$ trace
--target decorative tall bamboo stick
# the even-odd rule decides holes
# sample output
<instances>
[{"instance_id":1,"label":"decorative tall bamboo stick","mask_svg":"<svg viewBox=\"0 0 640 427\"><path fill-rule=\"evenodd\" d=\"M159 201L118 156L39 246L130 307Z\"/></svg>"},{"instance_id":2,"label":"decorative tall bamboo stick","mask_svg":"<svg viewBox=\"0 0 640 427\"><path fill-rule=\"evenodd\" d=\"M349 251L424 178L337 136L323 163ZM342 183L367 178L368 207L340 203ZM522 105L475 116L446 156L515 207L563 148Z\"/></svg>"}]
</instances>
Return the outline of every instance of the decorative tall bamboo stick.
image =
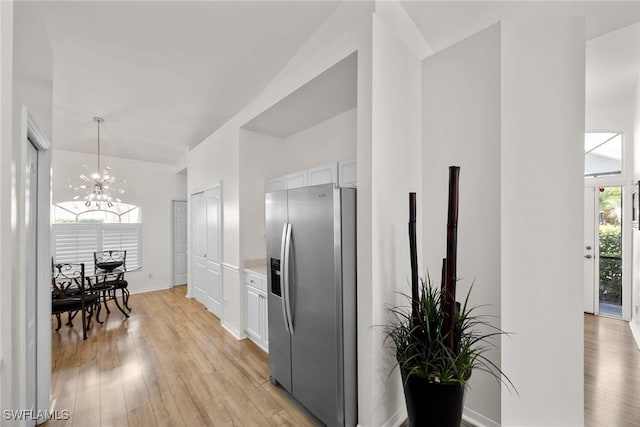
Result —
<instances>
[{"instance_id":1,"label":"decorative tall bamboo stick","mask_svg":"<svg viewBox=\"0 0 640 427\"><path fill-rule=\"evenodd\" d=\"M417 253L416 232L416 192L409 192L409 201L410 215L408 224L409 228L410 257L411 267L412 307L412 318L415 335L417 336L419 333L416 327L418 323L419 294L418 279Z\"/></svg>"},{"instance_id":2,"label":"decorative tall bamboo stick","mask_svg":"<svg viewBox=\"0 0 640 427\"><path fill-rule=\"evenodd\" d=\"M443 280L444 286L443 292L444 330L446 337L446 344L452 351L454 347L455 309L457 263L457 240L458 206L459 174L460 167L455 166L449 166L449 189L446 254L446 279Z\"/></svg>"}]
</instances>

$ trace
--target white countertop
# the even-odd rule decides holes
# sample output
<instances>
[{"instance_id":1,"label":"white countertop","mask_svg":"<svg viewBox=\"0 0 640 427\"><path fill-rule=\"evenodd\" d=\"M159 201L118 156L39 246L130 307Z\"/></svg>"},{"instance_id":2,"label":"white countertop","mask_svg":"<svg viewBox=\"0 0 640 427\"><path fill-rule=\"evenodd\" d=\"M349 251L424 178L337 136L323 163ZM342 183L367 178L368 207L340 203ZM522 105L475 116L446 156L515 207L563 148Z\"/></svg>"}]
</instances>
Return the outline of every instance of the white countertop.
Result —
<instances>
[{"instance_id":1,"label":"white countertop","mask_svg":"<svg viewBox=\"0 0 640 427\"><path fill-rule=\"evenodd\" d=\"M260 265L250 266L243 268L247 271L264 276L266 277L267 273L267 269L266 264L262 264Z\"/></svg>"}]
</instances>

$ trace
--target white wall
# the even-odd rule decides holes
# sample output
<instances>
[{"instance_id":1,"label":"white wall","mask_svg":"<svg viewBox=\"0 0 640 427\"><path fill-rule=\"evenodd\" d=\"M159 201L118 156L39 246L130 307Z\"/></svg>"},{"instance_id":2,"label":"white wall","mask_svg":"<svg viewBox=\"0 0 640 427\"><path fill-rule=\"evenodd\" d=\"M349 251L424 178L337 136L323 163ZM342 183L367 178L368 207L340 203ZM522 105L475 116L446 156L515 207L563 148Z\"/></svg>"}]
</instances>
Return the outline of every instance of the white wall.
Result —
<instances>
[{"instance_id":1,"label":"white wall","mask_svg":"<svg viewBox=\"0 0 640 427\"><path fill-rule=\"evenodd\" d=\"M640 231L634 229L633 234L633 245L634 251L632 281L633 279L632 296L632 305L631 310L632 320L631 324L638 347L640 348ZM633 132L635 144L634 145L634 152L640 154L640 75L638 75L635 92L636 100L634 107L634 127ZM640 160L636 160L634 164L636 170L640 169ZM635 181L640 174L636 173Z\"/></svg>"},{"instance_id":2,"label":"white wall","mask_svg":"<svg viewBox=\"0 0 640 427\"><path fill-rule=\"evenodd\" d=\"M372 262L371 305L373 325L385 325L390 317L386 308L406 301L397 301L397 292L410 293L410 258L408 232L409 207L409 192L421 193L421 157L420 132L421 94L420 59L376 13L373 18L372 41L372 140L371 144L372 238ZM374 327L371 351L373 359L373 371L368 375L372 376L374 412L367 425L397 424L406 417L406 411L402 386L394 355L385 347L383 327ZM418 210L426 204L418 195Z\"/></svg>"},{"instance_id":3,"label":"white wall","mask_svg":"<svg viewBox=\"0 0 640 427\"><path fill-rule=\"evenodd\" d=\"M170 270L171 260L170 243L171 237L170 198L186 198L186 176L175 173L175 167L171 165L105 156L101 156L101 164L110 166L115 177L125 179L123 202L139 206L142 213L142 270L126 273L130 292L134 293L169 288L171 284ZM69 179L76 179L81 174L87 172L81 167L86 164L91 171L97 167L97 155L61 150L53 150L53 180L52 193L53 203L71 201L77 193L69 188Z\"/></svg>"},{"instance_id":4,"label":"white wall","mask_svg":"<svg viewBox=\"0 0 640 427\"><path fill-rule=\"evenodd\" d=\"M502 424L509 425L582 425L582 306L577 296L582 287L581 257L582 223L569 218L582 218L582 136L584 129L584 23L576 19L557 19L538 22L517 21L505 24L501 46L499 182L496 174L490 176L500 189L500 204L491 212L482 209L475 218L495 225L494 213L501 219L500 234L501 263L499 273L494 265L482 268L477 258L464 265L468 272L486 281L499 276L502 327L516 333L501 346L502 365L522 392L518 398L501 389ZM423 195L429 194L421 179L420 116L420 55L412 50L389 26L374 17L340 36L329 37L325 31L334 24L340 29L340 19L330 19L321 29L254 102L189 153L189 191L222 178L225 207L224 230L224 259L240 264L241 240L238 228L241 173L240 127L330 66L357 49L358 58L357 158L358 162L358 366L359 424L363 426L394 425L402 421L401 396L396 378L387 382L388 368L392 362L384 355L376 327L395 286L405 283L409 272L407 251L407 192L414 190ZM225 278L225 323L241 331L241 293L237 277ZM540 218L550 205L568 220L550 224ZM490 127L484 129L480 120L473 121L489 143L496 130L494 108ZM488 172L484 165L467 164L462 172L478 176ZM488 405L495 410L496 397L474 397L472 405ZM480 81L466 84L488 98L495 97ZM540 379L540 371L557 380L551 390ZM479 233L495 248L495 237L478 230L468 230L468 234ZM496 160L476 146L471 152ZM472 194L473 200L483 199L482 194ZM552 148L555 155L550 161L547 156ZM480 61L486 67L496 64ZM552 185L560 191L547 191ZM474 252L472 244L465 250Z\"/></svg>"},{"instance_id":5,"label":"white wall","mask_svg":"<svg viewBox=\"0 0 640 427\"><path fill-rule=\"evenodd\" d=\"M355 160L357 155L356 138L356 122L357 112L354 108L288 137L283 140L282 153L279 163L279 168L275 175L280 175L344 160Z\"/></svg>"},{"instance_id":6,"label":"white wall","mask_svg":"<svg viewBox=\"0 0 640 427\"><path fill-rule=\"evenodd\" d=\"M266 179L310 168L340 161L356 159L356 109L354 108L333 117L283 139L240 128L240 240L242 260L265 258L266 242L264 236L264 183Z\"/></svg>"},{"instance_id":7,"label":"white wall","mask_svg":"<svg viewBox=\"0 0 640 427\"><path fill-rule=\"evenodd\" d=\"M283 139L245 129L240 129L240 242L241 260L262 259L266 258L266 247L264 223L264 201L265 179L279 174L281 167L277 161L282 153Z\"/></svg>"},{"instance_id":8,"label":"white wall","mask_svg":"<svg viewBox=\"0 0 640 427\"><path fill-rule=\"evenodd\" d=\"M424 209L424 257L437 277L445 249L447 165L461 165L459 235L459 300L475 279L472 304L491 304L484 312L499 316L495 324L514 335L500 339L498 352L488 354L515 383L520 395L512 395L506 386L499 387L491 378L479 372L473 373L464 416L483 425L546 425L575 426L583 424L583 330L581 298L575 298L582 293L582 190L584 113L584 22L577 18L505 20L424 60L423 101L423 192L426 202L440 210ZM553 388L540 379L540 371L547 378L554 378ZM551 208L559 220L549 221L545 215Z\"/></svg>"},{"instance_id":9,"label":"white wall","mask_svg":"<svg viewBox=\"0 0 640 427\"><path fill-rule=\"evenodd\" d=\"M190 194L222 180L223 194L223 275L224 309L222 325L238 338L243 337L242 303L243 299L239 276L240 258L240 233L239 229L240 213L239 203L240 197L239 133L242 126L267 109L353 52L358 51L358 106L370 111L368 99L362 94L366 87L366 76L370 71L366 50L370 43L370 25L365 18L370 7L366 3L360 4L345 3L339 6L315 34L254 101L188 153L188 190ZM367 141L369 119L358 107L358 148L362 141ZM361 257L358 264L365 262L366 257Z\"/></svg>"},{"instance_id":10,"label":"white wall","mask_svg":"<svg viewBox=\"0 0 640 427\"><path fill-rule=\"evenodd\" d=\"M0 267L2 271L9 272L11 268L13 253L11 231L11 180L12 132L13 54L13 1L0 2ZM0 408L10 408L13 404L13 381L10 376L13 371L11 351L13 344L11 335L14 323L12 316L12 280L0 280Z\"/></svg>"},{"instance_id":11,"label":"white wall","mask_svg":"<svg viewBox=\"0 0 640 427\"><path fill-rule=\"evenodd\" d=\"M632 283L631 325L637 345L640 349L640 231L634 229L632 233L633 239L633 260ZM640 180L640 71L635 78L635 88L633 108L633 120L631 132L633 136L634 172L632 179L634 182ZM636 34L640 33L640 23L637 23L632 30ZM637 55L640 56L640 51Z\"/></svg>"},{"instance_id":12,"label":"white wall","mask_svg":"<svg viewBox=\"0 0 640 427\"><path fill-rule=\"evenodd\" d=\"M374 368L374 357L371 351L373 345L372 290L372 217L371 213L372 203L372 151L371 147L372 129L372 96L371 92L372 78L372 45L370 36L372 29L372 21L368 18L363 30L367 36L358 46L357 95L357 179L358 187L356 196L357 216L357 304L358 394L358 425L363 426L371 426L376 406L375 398L377 383L370 374Z\"/></svg>"},{"instance_id":13,"label":"white wall","mask_svg":"<svg viewBox=\"0 0 640 427\"><path fill-rule=\"evenodd\" d=\"M0 149L0 265L6 277L0 282L0 380L1 408L24 408L25 375L24 356L22 352L25 325L22 321L24 315L25 263L24 248L25 216L24 212L25 196L22 180L23 149L25 151L22 117L22 108L26 106L44 134L51 142L52 104L52 59L51 48L42 17L28 2L0 2L0 48L2 52L0 63L0 115L1 123L0 134L2 143ZM46 395L49 390L39 390Z\"/></svg>"},{"instance_id":14,"label":"white wall","mask_svg":"<svg viewBox=\"0 0 640 427\"><path fill-rule=\"evenodd\" d=\"M502 340L501 351L502 367L518 388L520 396L510 394L502 387L502 425L537 426L541 425L576 426L584 423L583 398L583 312L582 301L583 263L583 170L585 43L583 18L528 19L502 21L501 92L501 259L501 288L502 328L514 334ZM548 220L548 213L551 209L558 220Z\"/></svg>"},{"instance_id":15,"label":"white wall","mask_svg":"<svg viewBox=\"0 0 640 427\"><path fill-rule=\"evenodd\" d=\"M485 306L478 313L495 317L487 318L494 326L500 327L501 237L500 194L500 25L496 24L423 60L422 102L422 194L424 209L420 217L423 223L424 262L421 271L429 271L436 285L440 284L442 259L446 256L446 236L449 166L461 166L460 177L458 241L458 274L457 301L463 301L472 284L474 284L469 304ZM484 372L476 369L471 377L465 401L465 415L474 421L487 425L501 424L500 383ZM494 341L497 347L486 354L496 365L500 367L500 339Z\"/></svg>"},{"instance_id":16,"label":"white wall","mask_svg":"<svg viewBox=\"0 0 640 427\"><path fill-rule=\"evenodd\" d=\"M236 122L232 119L189 152L187 172L188 180L188 194L192 194L212 187L221 182L222 194L222 268L223 306L222 325L236 337L243 337L242 328L242 288L240 284L239 195L239 129ZM189 252L189 260L188 264L189 278L187 282L191 283L191 260ZM191 218L189 214L189 234L191 242ZM187 296L192 296L190 290Z\"/></svg>"}]
</instances>

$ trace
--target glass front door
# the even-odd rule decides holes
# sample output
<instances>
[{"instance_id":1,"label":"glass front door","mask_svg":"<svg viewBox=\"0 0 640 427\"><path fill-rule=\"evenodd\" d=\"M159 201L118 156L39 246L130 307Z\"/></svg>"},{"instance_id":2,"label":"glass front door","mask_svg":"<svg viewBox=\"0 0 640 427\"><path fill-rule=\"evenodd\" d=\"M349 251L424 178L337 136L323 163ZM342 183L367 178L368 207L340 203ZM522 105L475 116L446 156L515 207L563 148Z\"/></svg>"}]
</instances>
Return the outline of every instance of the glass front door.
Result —
<instances>
[{"instance_id":1,"label":"glass front door","mask_svg":"<svg viewBox=\"0 0 640 427\"><path fill-rule=\"evenodd\" d=\"M598 248L599 261L598 265L599 273L599 310L600 314L618 317L622 317L622 186L609 186L607 187L599 187Z\"/></svg>"}]
</instances>

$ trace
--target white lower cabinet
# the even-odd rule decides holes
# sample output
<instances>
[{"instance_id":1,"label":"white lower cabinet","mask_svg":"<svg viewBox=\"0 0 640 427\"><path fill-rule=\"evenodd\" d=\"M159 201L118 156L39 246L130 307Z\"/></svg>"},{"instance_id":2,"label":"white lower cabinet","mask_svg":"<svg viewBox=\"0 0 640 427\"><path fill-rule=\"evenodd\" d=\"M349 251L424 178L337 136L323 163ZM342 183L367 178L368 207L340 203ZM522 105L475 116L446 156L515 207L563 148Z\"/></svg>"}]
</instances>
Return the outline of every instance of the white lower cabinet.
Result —
<instances>
[{"instance_id":1,"label":"white lower cabinet","mask_svg":"<svg viewBox=\"0 0 640 427\"><path fill-rule=\"evenodd\" d=\"M261 292L256 290L250 286L246 286L246 333L254 340L262 341L261 309L261 304L262 296Z\"/></svg>"},{"instance_id":2,"label":"white lower cabinet","mask_svg":"<svg viewBox=\"0 0 640 427\"><path fill-rule=\"evenodd\" d=\"M266 277L249 271L245 270L245 316L245 330L249 338L268 353L268 316L266 286Z\"/></svg>"}]
</instances>

